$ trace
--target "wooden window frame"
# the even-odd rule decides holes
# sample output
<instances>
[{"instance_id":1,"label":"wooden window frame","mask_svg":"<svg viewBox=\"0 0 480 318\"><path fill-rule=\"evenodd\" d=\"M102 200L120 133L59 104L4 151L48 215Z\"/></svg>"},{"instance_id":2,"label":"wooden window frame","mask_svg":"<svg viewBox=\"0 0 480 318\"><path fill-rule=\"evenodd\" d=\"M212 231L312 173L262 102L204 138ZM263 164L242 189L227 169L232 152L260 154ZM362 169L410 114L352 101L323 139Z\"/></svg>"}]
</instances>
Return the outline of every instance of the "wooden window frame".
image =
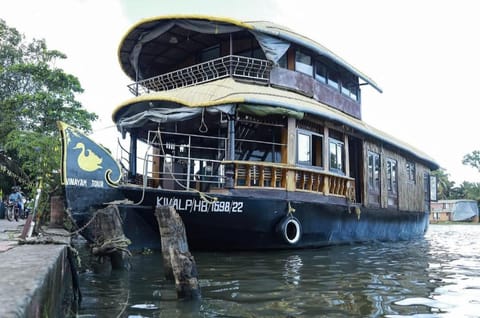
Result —
<instances>
[{"instance_id":1,"label":"wooden window frame","mask_svg":"<svg viewBox=\"0 0 480 318\"><path fill-rule=\"evenodd\" d=\"M406 168L407 180L409 183L416 184L416 169L415 162L408 160L406 162Z\"/></svg>"}]
</instances>

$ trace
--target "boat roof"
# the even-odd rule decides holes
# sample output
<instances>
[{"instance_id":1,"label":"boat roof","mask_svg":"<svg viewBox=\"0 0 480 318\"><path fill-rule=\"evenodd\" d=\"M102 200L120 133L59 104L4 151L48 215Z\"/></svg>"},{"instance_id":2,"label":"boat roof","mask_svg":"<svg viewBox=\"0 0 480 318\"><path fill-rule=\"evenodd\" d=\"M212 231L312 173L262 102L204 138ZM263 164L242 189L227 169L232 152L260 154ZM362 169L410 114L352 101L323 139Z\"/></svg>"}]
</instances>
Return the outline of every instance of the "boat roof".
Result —
<instances>
[{"instance_id":1,"label":"boat roof","mask_svg":"<svg viewBox=\"0 0 480 318\"><path fill-rule=\"evenodd\" d=\"M374 139L380 140L385 143L401 150L423 161L433 170L438 169L439 165L425 153L398 139L369 125L362 121L308 97L292 92L268 86L253 85L243 82L236 81L230 78L225 78L195 86L185 87L138 96L124 102L115 109L112 115L113 122L117 123L123 118L152 108L173 107L180 107L184 106L193 108L237 104L261 108L268 106L291 111L317 115L329 121L350 127L359 132Z\"/></svg>"},{"instance_id":2,"label":"boat roof","mask_svg":"<svg viewBox=\"0 0 480 318\"><path fill-rule=\"evenodd\" d=\"M289 42L310 50L315 53L331 60L349 71L373 87L380 92L382 91L378 84L362 72L322 45L311 39L295 32L283 26L267 21L241 21L224 17L219 17L191 14L193 15L170 15L153 17L141 20L132 26L125 34L119 45L118 52L119 61L124 72L133 80L137 81L135 70L132 64L131 56L134 51L139 49L138 43L145 43L145 38L149 37L149 40L155 37L155 30L159 30L169 22L173 23L180 20L184 22L195 21L207 21L211 25L225 27L232 26L237 28L249 31L253 33L257 32ZM165 37L162 41L155 41L155 48L150 48L151 51L158 52L166 52L167 48L173 45L167 40L172 36L166 31L162 29L163 33L158 33ZM218 35L209 31L209 42L204 37L205 43L211 43L211 38ZM194 41L190 41L192 47L199 44ZM183 48L187 44L187 40L181 43ZM196 23L195 30L200 31L199 27ZM176 58L173 54L168 59Z\"/></svg>"}]
</instances>

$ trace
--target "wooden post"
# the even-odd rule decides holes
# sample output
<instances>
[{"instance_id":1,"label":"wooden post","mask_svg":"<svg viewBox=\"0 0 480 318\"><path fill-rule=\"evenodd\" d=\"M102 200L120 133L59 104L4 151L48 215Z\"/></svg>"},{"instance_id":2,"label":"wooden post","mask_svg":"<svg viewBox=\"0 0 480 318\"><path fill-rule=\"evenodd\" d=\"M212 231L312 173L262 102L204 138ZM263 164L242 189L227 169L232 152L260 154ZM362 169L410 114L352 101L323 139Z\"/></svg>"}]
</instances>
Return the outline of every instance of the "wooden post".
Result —
<instances>
[{"instance_id":1,"label":"wooden post","mask_svg":"<svg viewBox=\"0 0 480 318\"><path fill-rule=\"evenodd\" d=\"M166 278L175 281L177 297L183 299L197 299L201 297L200 289L197 277L198 275L194 258L189 252L185 229L183 222L173 206L157 206L155 213L159 225L164 269Z\"/></svg>"},{"instance_id":2,"label":"wooden post","mask_svg":"<svg viewBox=\"0 0 480 318\"><path fill-rule=\"evenodd\" d=\"M65 209L64 207L63 198L60 196L52 196L51 199L50 220L49 224L49 228L63 228L63 221Z\"/></svg>"},{"instance_id":3,"label":"wooden post","mask_svg":"<svg viewBox=\"0 0 480 318\"><path fill-rule=\"evenodd\" d=\"M110 258L112 269L130 269L130 265L129 261L130 253L128 250L128 245L130 244L130 240L126 238L123 232L122 220L119 214L118 207L115 205L110 205L105 208L100 210L97 210L95 218L92 223L93 228L94 244L92 248L92 254L96 256L107 256Z\"/></svg>"}]
</instances>

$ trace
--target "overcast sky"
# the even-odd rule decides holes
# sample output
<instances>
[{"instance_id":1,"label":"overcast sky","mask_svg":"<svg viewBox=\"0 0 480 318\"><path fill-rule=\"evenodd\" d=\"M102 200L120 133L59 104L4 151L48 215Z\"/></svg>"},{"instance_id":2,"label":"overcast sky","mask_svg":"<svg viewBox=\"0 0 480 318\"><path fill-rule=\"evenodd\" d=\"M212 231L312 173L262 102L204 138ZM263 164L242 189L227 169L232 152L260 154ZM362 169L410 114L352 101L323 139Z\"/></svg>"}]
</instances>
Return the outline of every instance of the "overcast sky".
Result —
<instances>
[{"instance_id":1,"label":"overcast sky","mask_svg":"<svg viewBox=\"0 0 480 318\"><path fill-rule=\"evenodd\" d=\"M463 181L480 182L480 172L461 163L464 155L480 148L478 129L478 101L480 65L480 48L478 44L480 21L477 1L457 0L446 1L422 0L385 1L381 0L297 0L293 1L279 0L100 0L17 0L0 2L0 18L26 36L45 39L49 48L65 52L69 58L59 66L79 79L86 92L78 98L88 110L96 112L101 118L94 125L93 139L110 146L117 136L111 117L112 112L124 99L132 97L125 86L131 82L120 69L117 56L118 43L132 24L143 18L174 13L219 15L245 20L266 20L284 25L324 45L377 82L384 92L380 94L369 86L362 87L362 105L364 121L422 150L435 159L458 185Z\"/></svg>"}]
</instances>

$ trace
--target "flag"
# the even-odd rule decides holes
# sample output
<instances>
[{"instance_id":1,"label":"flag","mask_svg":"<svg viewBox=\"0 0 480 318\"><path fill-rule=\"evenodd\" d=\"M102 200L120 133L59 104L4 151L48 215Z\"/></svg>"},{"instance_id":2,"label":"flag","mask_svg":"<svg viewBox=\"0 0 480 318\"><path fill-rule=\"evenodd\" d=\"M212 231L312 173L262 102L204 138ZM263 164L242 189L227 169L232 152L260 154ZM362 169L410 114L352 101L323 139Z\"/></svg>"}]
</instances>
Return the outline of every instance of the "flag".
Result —
<instances>
[{"instance_id":1,"label":"flag","mask_svg":"<svg viewBox=\"0 0 480 318\"><path fill-rule=\"evenodd\" d=\"M61 132L62 142L62 184L72 186L95 188L102 188L117 187L122 175L120 166L107 149L94 142L82 132L62 122L58 122L58 126Z\"/></svg>"}]
</instances>

